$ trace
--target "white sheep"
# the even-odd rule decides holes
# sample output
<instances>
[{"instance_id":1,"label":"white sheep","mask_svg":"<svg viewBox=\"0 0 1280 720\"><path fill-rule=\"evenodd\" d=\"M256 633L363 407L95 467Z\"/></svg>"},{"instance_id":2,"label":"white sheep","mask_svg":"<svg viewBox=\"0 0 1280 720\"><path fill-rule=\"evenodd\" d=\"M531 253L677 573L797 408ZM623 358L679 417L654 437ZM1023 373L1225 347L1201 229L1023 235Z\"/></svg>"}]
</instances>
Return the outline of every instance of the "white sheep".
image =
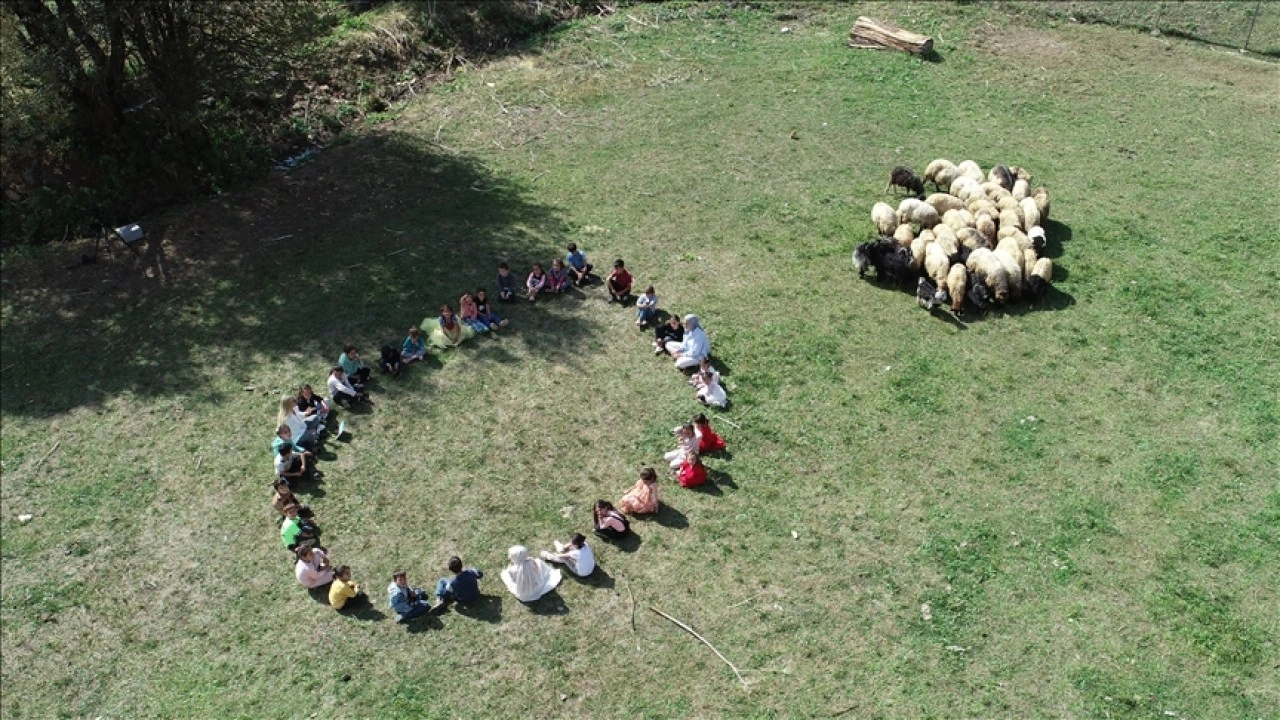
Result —
<instances>
[{"instance_id":1,"label":"white sheep","mask_svg":"<svg viewBox=\"0 0 1280 720\"><path fill-rule=\"evenodd\" d=\"M975 214L975 226L976 230L988 239L995 238L997 231L997 226L994 219L995 215L985 212Z\"/></svg>"},{"instance_id":2,"label":"white sheep","mask_svg":"<svg viewBox=\"0 0 1280 720\"><path fill-rule=\"evenodd\" d=\"M911 271L918 271L921 267L925 258L926 248L933 240L933 233L926 229L914 238L910 247L911 256L908 266Z\"/></svg>"},{"instance_id":3,"label":"white sheep","mask_svg":"<svg viewBox=\"0 0 1280 720\"><path fill-rule=\"evenodd\" d=\"M1043 223L1049 219L1050 215L1050 198L1047 189L1042 186L1038 188L1033 192L1032 197L1039 211L1041 223Z\"/></svg>"},{"instance_id":4,"label":"white sheep","mask_svg":"<svg viewBox=\"0 0 1280 720\"><path fill-rule=\"evenodd\" d=\"M954 263L947 274L947 289L950 296L952 312L957 315L961 314L963 310L963 305L967 288L967 275L966 265L959 263Z\"/></svg>"},{"instance_id":5,"label":"white sheep","mask_svg":"<svg viewBox=\"0 0 1280 720\"><path fill-rule=\"evenodd\" d=\"M961 172L954 164L941 169L936 173L934 181L936 188L949 188L956 178L962 176Z\"/></svg>"},{"instance_id":6,"label":"white sheep","mask_svg":"<svg viewBox=\"0 0 1280 720\"><path fill-rule=\"evenodd\" d=\"M948 226L955 232L967 227L973 227L975 223L975 217L966 209L955 209L946 211L942 217L942 223Z\"/></svg>"},{"instance_id":7,"label":"white sheep","mask_svg":"<svg viewBox=\"0 0 1280 720\"><path fill-rule=\"evenodd\" d=\"M1031 178L1032 180L1030 173L1024 168L1014 165L1009 168L1016 180L1023 180L1030 184Z\"/></svg>"},{"instance_id":8,"label":"white sheep","mask_svg":"<svg viewBox=\"0 0 1280 720\"><path fill-rule=\"evenodd\" d=\"M1010 299L1016 299L1022 294L1023 284L1023 275L1022 254L1018 248L1016 240L1012 238L1006 238L1000 242L992 253L1004 268L1008 278Z\"/></svg>"},{"instance_id":9,"label":"white sheep","mask_svg":"<svg viewBox=\"0 0 1280 720\"><path fill-rule=\"evenodd\" d=\"M950 182L958 172L954 164L946 159L940 158L931 162L926 168L923 175L923 181L934 183L936 187L942 187L949 186ZM951 173L951 178L944 182L938 178L940 172L945 173L949 171L956 171Z\"/></svg>"},{"instance_id":10,"label":"white sheep","mask_svg":"<svg viewBox=\"0 0 1280 720\"><path fill-rule=\"evenodd\" d=\"M1015 210L1008 209L1000 211L998 220L1000 228L1003 229L1010 227L1015 227L1020 230L1023 229L1021 215Z\"/></svg>"},{"instance_id":11,"label":"white sheep","mask_svg":"<svg viewBox=\"0 0 1280 720\"><path fill-rule=\"evenodd\" d=\"M871 211L871 217L880 236L893 236L899 224L897 215L893 207L886 203L882 202L876 202Z\"/></svg>"},{"instance_id":12,"label":"white sheep","mask_svg":"<svg viewBox=\"0 0 1280 720\"><path fill-rule=\"evenodd\" d=\"M986 178L980 166L975 162L971 160L965 160L958 164L957 166L961 173L973 179L979 183L983 182Z\"/></svg>"},{"instance_id":13,"label":"white sheep","mask_svg":"<svg viewBox=\"0 0 1280 720\"><path fill-rule=\"evenodd\" d=\"M979 248L972 251L966 263L967 270L989 287L992 292L997 303L1005 303L1010 297L1009 278L1004 266L994 255L994 252L986 248Z\"/></svg>"},{"instance_id":14,"label":"white sheep","mask_svg":"<svg viewBox=\"0 0 1280 720\"><path fill-rule=\"evenodd\" d=\"M1036 263L1038 261L1038 257L1034 250L1029 247L1024 249L1022 258L1024 274L1024 279L1029 283L1031 277Z\"/></svg>"},{"instance_id":15,"label":"white sheep","mask_svg":"<svg viewBox=\"0 0 1280 720\"><path fill-rule=\"evenodd\" d=\"M947 275L951 265L949 256L937 241L926 245L924 264L926 273L937 287L940 299L945 297L946 289Z\"/></svg>"},{"instance_id":16,"label":"white sheep","mask_svg":"<svg viewBox=\"0 0 1280 720\"><path fill-rule=\"evenodd\" d=\"M965 203L959 198L945 193L934 193L927 197L925 202L936 210L940 216L944 214L949 210L961 209L965 207Z\"/></svg>"},{"instance_id":17,"label":"white sheep","mask_svg":"<svg viewBox=\"0 0 1280 720\"><path fill-rule=\"evenodd\" d=\"M1053 264L1050 258L1044 257L1037 260L1027 280L1028 288L1028 294L1035 298L1042 297L1046 290L1048 285L1052 279Z\"/></svg>"},{"instance_id":18,"label":"white sheep","mask_svg":"<svg viewBox=\"0 0 1280 720\"><path fill-rule=\"evenodd\" d=\"M950 257L954 256L958 251L959 247L957 236L953 230L946 224L940 224L932 228L934 235L934 243L940 246L946 254Z\"/></svg>"},{"instance_id":19,"label":"white sheep","mask_svg":"<svg viewBox=\"0 0 1280 720\"><path fill-rule=\"evenodd\" d=\"M1029 197L1029 183L1025 180L1019 179L1016 180L1012 189L1011 193L1015 200L1021 201L1024 197Z\"/></svg>"},{"instance_id":20,"label":"white sheep","mask_svg":"<svg viewBox=\"0 0 1280 720\"><path fill-rule=\"evenodd\" d=\"M912 243L914 239L914 233L910 224L902 224L897 227L894 233L894 238L904 247L910 249Z\"/></svg>"},{"instance_id":21,"label":"white sheep","mask_svg":"<svg viewBox=\"0 0 1280 720\"><path fill-rule=\"evenodd\" d=\"M908 197L900 206L898 210L898 218L900 222L917 224L923 228L930 228L939 224L941 220L939 213L931 205Z\"/></svg>"},{"instance_id":22,"label":"white sheep","mask_svg":"<svg viewBox=\"0 0 1280 720\"><path fill-rule=\"evenodd\" d=\"M953 195L959 197L964 197L966 193L961 192L967 188L974 188L980 190L981 186L979 182L970 177L964 175L960 175L954 179L948 188L948 192Z\"/></svg>"},{"instance_id":23,"label":"white sheep","mask_svg":"<svg viewBox=\"0 0 1280 720\"><path fill-rule=\"evenodd\" d=\"M1020 206L1025 227L1029 228L1035 226L1039 226L1041 222L1039 207L1033 198L1023 198L1020 202Z\"/></svg>"}]
</instances>

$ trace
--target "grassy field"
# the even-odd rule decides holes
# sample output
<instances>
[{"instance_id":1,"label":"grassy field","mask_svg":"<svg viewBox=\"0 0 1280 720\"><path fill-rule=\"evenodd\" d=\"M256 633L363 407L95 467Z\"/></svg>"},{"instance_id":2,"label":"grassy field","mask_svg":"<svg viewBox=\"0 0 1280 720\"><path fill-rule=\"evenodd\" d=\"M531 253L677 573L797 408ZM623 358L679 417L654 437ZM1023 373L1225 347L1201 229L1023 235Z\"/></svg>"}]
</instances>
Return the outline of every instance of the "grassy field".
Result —
<instances>
[{"instance_id":1,"label":"grassy field","mask_svg":"<svg viewBox=\"0 0 1280 720\"><path fill-rule=\"evenodd\" d=\"M381 131L326 150L312 163L254 189L145 221L156 239L144 254L66 271L67 247L6 259L3 281L0 712L5 717L735 717L1276 718L1280 713L1276 551L1280 546L1280 321L1276 159L1280 157L1280 68L1227 51L1100 26L1010 18L987 6L922 3L890 6L645 6L572 24L526 52L461 71ZM665 484L663 513L637 524L638 546L597 548L602 570L526 608L506 594L497 575L513 542L538 548L585 526L595 497L615 498L671 444L669 429L699 409L686 385L598 286L574 297L508 308L513 327L378 383L373 413L350 416L351 440L330 444L323 483L306 490L333 552L373 593L378 611L341 618L296 586L271 519L268 448L279 394L304 381L319 385L344 340L374 350L493 274L497 261L548 260L574 240L599 264L624 256L640 284L655 283L667 310L703 316L734 405L714 418L733 456L709 461L715 485L700 493ZM937 156L1024 165L1054 194L1050 246L1060 277L1044 304L955 320L918 309L910 294L857 278L849 251L872 234L869 212L894 164L921 167ZM480 608L401 627L386 614L384 588L395 565L429 586L453 553L488 572ZM848 49L843 42L857 14L873 15L936 36L939 61ZM691 624L742 670L747 686L697 640L647 610L653 605Z\"/></svg>"}]
</instances>

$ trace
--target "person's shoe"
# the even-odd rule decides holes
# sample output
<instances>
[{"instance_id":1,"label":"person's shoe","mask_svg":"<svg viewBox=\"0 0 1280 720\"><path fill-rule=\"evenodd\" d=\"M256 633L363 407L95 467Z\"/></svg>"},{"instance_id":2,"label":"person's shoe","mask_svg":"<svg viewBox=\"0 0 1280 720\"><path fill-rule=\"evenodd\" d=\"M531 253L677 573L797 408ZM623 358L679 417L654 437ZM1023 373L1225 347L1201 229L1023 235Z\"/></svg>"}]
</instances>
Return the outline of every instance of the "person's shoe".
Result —
<instances>
[{"instance_id":1,"label":"person's shoe","mask_svg":"<svg viewBox=\"0 0 1280 720\"><path fill-rule=\"evenodd\" d=\"M654 351L654 356L659 356L663 354L664 350L660 347L656 347Z\"/></svg>"}]
</instances>

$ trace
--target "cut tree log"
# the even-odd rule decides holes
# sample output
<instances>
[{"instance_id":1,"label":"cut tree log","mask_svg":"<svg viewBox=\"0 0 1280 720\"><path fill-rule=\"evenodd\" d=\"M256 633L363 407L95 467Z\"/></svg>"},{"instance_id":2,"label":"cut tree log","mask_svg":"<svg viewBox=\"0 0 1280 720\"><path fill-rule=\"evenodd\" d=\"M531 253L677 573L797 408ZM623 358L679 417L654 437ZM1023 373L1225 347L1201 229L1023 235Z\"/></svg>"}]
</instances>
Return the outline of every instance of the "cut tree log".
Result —
<instances>
[{"instance_id":1,"label":"cut tree log","mask_svg":"<svg viewBox=\"0 0 1280 720\"><path fill-rule=\"evenodd\" d=\"M864 16L860 16L851 30L849 43L851 47L881 49L895 49L918 55L931 54L933 47L933 41L930 37L922 35Z\"/></svg>"}]
</instances>

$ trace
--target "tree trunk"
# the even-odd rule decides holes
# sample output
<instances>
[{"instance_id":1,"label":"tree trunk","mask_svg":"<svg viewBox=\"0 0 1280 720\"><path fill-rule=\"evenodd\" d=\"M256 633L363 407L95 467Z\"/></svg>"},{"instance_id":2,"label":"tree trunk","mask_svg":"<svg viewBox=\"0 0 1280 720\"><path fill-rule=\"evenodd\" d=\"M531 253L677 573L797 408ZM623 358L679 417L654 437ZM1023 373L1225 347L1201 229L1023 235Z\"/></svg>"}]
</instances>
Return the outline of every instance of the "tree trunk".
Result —
<instances>
[{"instance_id":1,"label":"tree trunk","mask_svg":"<svg viewBox=\"0 0 1280 720\"><path fill-rule=\"evenodd\" d=\"M854 47L881 49L895 49L918 55L925 55L932 52L933 42L931 38L861 15L857 20L851 32L849 46Z\"/></svg>"}]
</instances>

